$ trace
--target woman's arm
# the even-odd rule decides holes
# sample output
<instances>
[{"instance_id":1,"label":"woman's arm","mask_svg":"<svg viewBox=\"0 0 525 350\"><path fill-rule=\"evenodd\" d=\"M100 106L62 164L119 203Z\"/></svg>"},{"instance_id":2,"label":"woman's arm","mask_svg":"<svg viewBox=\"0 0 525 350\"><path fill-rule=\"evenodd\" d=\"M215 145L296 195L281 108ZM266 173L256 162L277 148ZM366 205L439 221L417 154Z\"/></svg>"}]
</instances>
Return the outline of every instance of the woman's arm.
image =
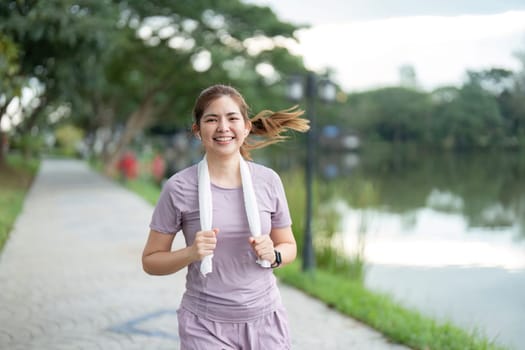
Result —
<instances>
[{"instance_id":1,"label":"woman's arm","mask_svg":"<svg viewBox=\"0 0 525 350\"><path fill-rule=\"evenodd\" d=\"M297 249L296 243L291 226L283 228L272 229L270 236L274 244L274 249L280 252L282 260L281 266L292 262L296 259ZM275 263L275 253L274 256L270 261Z\"/></svg>"},{"instance_id":2,"label":"woman's arm","mask_svg":"<svg viewBox=\"0 0 525 350\"><path fill-rule=\"evenodd\" d=\"M201 231L197 232L194 243L190 246L171 252L171 248L175 235L161 233L150 229L149 237L143 252L142 261L144 271L149 274L154 275L166 275L174 273L184 268L194 261L201 260L204 256L212 254L216 244L216 236L219 230Z\"/></svg>"}]
</instances>

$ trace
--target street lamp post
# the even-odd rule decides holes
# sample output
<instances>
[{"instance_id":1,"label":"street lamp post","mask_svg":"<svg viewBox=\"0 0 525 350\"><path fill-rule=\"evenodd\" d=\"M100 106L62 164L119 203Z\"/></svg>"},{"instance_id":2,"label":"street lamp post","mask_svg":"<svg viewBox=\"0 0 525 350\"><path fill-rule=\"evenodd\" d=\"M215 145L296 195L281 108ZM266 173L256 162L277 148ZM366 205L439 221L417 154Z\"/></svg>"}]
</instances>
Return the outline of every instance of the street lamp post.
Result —
<instances>
[{"instance_id":1,"label":"street lamp post","mask_svg":"<svg viewBox=\"0 0 525 350\"><path fill-rule=\"evenodd\" d=\"M313 271L315 264L315 256L313 247L312 228L311 228L313 212L313 185L315 161L315 151L314 144L317 139L317 128L315 106L315 102L317 97L326 102L334 101L336 92L335 85L327 79L320 80L313 72L308 72L305 82L302 77L294 77L290 79L288 87L288 97L296 102L300 101L304 96L306 99L306 115L310 122L310 130L307 134L307 152L305 166L306 200L306 210L304 238L302 255L303 261L302 269L306 272Z\"/></svg>"}]
</instances>

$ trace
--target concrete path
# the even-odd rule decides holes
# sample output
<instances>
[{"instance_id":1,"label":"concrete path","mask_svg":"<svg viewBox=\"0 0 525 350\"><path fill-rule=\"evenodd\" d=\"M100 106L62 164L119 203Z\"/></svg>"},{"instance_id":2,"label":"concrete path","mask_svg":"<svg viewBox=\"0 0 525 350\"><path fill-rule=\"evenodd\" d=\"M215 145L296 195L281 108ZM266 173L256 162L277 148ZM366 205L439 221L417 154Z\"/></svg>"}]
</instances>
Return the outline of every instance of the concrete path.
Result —
<instances>
[{"instance_id":1,"label":"concrete path","mask_svg":"<svg viewBox=\"0 0 525 350\"><path fill-rule=\"evenodd\" d=\"M0 257L0 349L19 350L102 349L178 349L176 310L184 289L184 273L161 277L148 276L141 269L141 254L147 235L152 206L134 194L90 170L84 162L70 160L45 160L25 202L24 208ZM281 290L290 318L294 349L361 349L374 350L406 348L388 343L380 334L357 322L329 309L321 303L292 288L281 285ZM183 246L182 237L176 237L176 246Z\"/></svg>"}]
</instances>

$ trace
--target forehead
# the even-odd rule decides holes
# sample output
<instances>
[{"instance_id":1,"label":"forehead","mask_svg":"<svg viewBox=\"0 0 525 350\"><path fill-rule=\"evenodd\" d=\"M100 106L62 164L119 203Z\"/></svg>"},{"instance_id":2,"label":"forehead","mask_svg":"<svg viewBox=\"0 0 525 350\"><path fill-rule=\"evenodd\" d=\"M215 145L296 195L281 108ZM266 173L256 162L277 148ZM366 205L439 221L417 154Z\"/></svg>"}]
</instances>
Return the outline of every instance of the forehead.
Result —
<instances>
[{"instance_id":1,"label":"forehead","mask_svg":"<svg viewBox=\"0 0 525 350\"><path fill-rule=\"evenodd\" d=\"M226 112L226 113L231 112L240 112L240 108L236 101L231 98L232 97L226 96L222 96L210 102L204 111L204 115L209 113Z\"/></svg>"}]
</instances>

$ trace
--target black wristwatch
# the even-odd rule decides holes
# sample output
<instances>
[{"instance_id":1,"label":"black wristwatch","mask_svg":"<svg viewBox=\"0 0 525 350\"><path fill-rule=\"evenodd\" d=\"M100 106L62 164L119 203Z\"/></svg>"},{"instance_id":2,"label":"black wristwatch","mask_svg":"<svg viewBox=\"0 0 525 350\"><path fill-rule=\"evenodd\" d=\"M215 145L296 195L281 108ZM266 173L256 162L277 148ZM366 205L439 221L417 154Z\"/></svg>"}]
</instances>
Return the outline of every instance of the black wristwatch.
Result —
<instances>
[{"instance_id":1,"label":"black wristwatch","mask_svg":"<svg viewBox=\"0 0 525 350\"><path fill-rule=\"evenodd\" d=\"M279 251L275 250L274 249L275 257L275 262L271 264L271 268L276 268L280 266L282 262L281 253Z\"/></svg>"}]
</instances>

